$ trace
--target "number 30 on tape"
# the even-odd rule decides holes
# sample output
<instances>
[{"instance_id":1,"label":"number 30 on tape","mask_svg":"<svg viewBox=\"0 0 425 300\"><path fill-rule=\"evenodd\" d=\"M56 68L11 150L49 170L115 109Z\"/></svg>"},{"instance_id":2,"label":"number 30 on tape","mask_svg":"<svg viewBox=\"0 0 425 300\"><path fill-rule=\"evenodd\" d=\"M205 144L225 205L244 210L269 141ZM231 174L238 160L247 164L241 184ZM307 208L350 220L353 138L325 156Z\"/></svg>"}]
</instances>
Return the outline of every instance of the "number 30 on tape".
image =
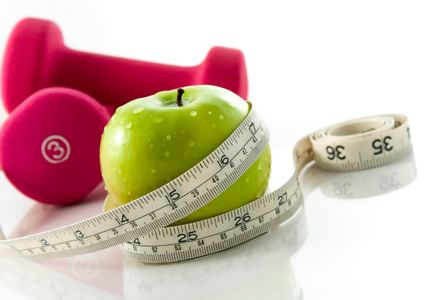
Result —
<instances>
[{"instance_id":1,"label":"number 30 on tape","mask_svg":"<svg viewBox=\"0 0 425 300\"><path fill-rule=\"evenodd\" d=\"M362 118L338 124L316 132L300 140L294 148L295 172L287 182L278 189L239 208L215 217L179 226L167 226L205 205L215 198L239 178L257 158L268 142L268 132L263 122L253 109L236 130L215 150L199 163L175 179L161 187L127 204L80 222L45 232L7 240L0 241L0 248L11 249L20 255L31 257L48 257L76 255L103 249L121 244L128 253L145 262L158 263L181 261L206 255L232 247L268 232L270 228L286 220L293 215L302 204L302 193L298 179L299 174L308 163L315 161L319 168L334 171L353 171L376 167L392 162L412 151L409 128L407 118L401 115L387 115Z\"/></svg>"}]
</instances>

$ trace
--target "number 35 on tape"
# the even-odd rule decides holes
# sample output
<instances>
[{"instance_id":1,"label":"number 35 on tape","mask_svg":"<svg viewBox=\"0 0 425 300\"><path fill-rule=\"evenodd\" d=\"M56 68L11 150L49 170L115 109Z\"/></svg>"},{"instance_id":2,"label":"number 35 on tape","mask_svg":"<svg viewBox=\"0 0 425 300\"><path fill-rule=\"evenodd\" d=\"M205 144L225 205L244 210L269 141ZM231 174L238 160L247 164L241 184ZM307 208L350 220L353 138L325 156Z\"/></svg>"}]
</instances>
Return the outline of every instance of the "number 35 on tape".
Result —
<instances>
[{"instance_id":1,"label":"number 35 on tape","mask_svg":"<svg viewBox=\"0 0 425 300\"><path fill-rule=\"evenodd\" d=\"M270 228L290 218L301 206L303 197L298 178L301 171L308 163L315 161L320 169L335 171L353 171L377 167L396 160L412 151L409 126L406 117L401 115L387 115L370 117L348 121L318 131L301 139L294 148L295 172L287 182L277 189L241 207L212 218L179 226L167 226L203 206L215 198L238 179L250 166L268 143L268 132L264 123L252 109L249 114L234 132L216 149L199 163L167 184L125 205L82 221L46 232L0 241L0 248L12 250L18 254L29 257L51 257L75 255L96 251L121 244L128 253L145 262L158 263L181 261L215 253L242 243L268 232Z\"/></svg>"}]
</instances>

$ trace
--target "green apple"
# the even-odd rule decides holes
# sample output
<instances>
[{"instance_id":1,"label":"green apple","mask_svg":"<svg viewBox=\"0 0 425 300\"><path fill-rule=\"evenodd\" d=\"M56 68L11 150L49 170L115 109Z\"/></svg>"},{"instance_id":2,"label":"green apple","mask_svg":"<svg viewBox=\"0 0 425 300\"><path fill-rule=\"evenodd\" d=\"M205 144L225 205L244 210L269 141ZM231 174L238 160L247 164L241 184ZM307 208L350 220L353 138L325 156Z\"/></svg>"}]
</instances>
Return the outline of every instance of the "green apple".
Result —
<instances>
[{"instance_id":1,"label":"green apple","mask_svg":"<svg viewBox=\"0 0 425 300\"><path fill-rule=\"evenodd\" d=\"M251 104L232 92L215 86L201 85L185 87L181 89L160 92L151 96L134 100L118 108L106 127L102 136L100 151L100 160L103 179L109 195L105 204L107 210L129 202L156 189L182 174L204 158L216 148L233 132L249 113ZM173 224L173 225L189 223L211 217L239 207L263 195L267 187L270 173L271 161L270 147L267 145L253 165L232 185L220 195L205 206Z\"/></svg>"}]
</instances>

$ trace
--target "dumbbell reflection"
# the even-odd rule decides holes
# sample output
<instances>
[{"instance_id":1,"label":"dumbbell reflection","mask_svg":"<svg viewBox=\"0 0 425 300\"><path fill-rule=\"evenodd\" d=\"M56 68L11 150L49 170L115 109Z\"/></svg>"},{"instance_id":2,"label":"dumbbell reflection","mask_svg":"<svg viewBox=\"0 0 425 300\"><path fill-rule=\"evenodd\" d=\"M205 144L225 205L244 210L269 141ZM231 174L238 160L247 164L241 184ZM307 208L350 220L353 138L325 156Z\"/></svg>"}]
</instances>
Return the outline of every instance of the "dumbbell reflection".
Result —
<instances>
[{"instance_id":1,"label":"dumbbell reflection","mask_svg":"<svg viewBox=\"0 0 425 300\"><path fill-rule=\"evenodd\" d=\"M229 298L257 299L265 295L270 299L282 299L293 300L301 298L301 292L295 280L290 258L304 242L306 235L305 215L302 206L291 218L265 235L223 252L181 263L160 265L152 265L140 263L134 259L123 254L120 248L116 247L99 252L73 257L43 260L35 262L10 254L0 253L0 281L30 297L46 299L119 299L123 297L127 299L203 299ZM13 232L13 237L51 229L63 225L68 224L100 212L102 208L105 193L98 189L90 196L91 199L79 205L59 208L47 207L36 203Z\"/></svg>"}]
</instances>

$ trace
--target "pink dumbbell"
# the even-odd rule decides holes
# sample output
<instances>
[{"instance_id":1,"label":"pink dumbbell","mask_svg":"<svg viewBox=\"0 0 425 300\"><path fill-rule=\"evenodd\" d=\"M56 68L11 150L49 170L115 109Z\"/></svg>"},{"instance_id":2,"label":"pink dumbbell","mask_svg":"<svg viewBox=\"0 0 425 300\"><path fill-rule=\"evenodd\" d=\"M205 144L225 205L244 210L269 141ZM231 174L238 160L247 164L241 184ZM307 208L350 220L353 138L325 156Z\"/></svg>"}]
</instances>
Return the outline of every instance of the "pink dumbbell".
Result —
<instances>
[{"instance_id":1,"label":"pink dumbbell","mask_svg":"<svg viewBox=\"0 0 425 300\"><path fill-rule=\"evenodd\" d=\"M16 108L4 123L0 131L0 162L5 175L16 188L29 197L43 203L49 204L62 205L70 204L82 199L102 181L99 163L99 150L100 138L104 128L110 117L108 110L91 97L77 90L66 88L52 87L37 91Z\"/></svg>"},{"instance_id":2,"label":"pink dumbbell","mask_svg":"<svg viewBox=\"0 0 425 300\"><path fill-rule=\"evenodd\" d=\"M9 39L4 58L2 78L3 98L6 109L11 113L0 130L0 165L10 182L24 194L43 203L59 205L71 204L82 199L101 182L101 178L98 155L100 139L103 129L110 117L108 111L130 100L149 95L162 90L193 84L213 84L228 88L246 98L247 90L247 80L243 54L237 50L216 47L211 50L202 64L194 67L179 67L104 56L73 51L64 46L59 28L52 22L35 19L25 19L17 24Z\"/></svg>"},{"instance_id":3,"label":"pink dumbbell","mask_svg":"<svg viewBox=\"0 0 425 300\"><path fill-rule=\"evenodd\" d=\"M4 57L2 78L3 98L6 109L10 112L29 96L40 89L53 86L61 86L76 89L84 92L103 104L115 108L131 100L153 94L159 91L197 84L209 84L224 87L236 93L246 100L248 84L244 58L242 52L234 49L219 47L212 48L202 63L196 66L188 67L174 66L89 53L72 50L64 45L62 35L58 26L53 22L39 19L27 18L19 22L15 27L9 39Z\"/></svg>"}]
</instances>

